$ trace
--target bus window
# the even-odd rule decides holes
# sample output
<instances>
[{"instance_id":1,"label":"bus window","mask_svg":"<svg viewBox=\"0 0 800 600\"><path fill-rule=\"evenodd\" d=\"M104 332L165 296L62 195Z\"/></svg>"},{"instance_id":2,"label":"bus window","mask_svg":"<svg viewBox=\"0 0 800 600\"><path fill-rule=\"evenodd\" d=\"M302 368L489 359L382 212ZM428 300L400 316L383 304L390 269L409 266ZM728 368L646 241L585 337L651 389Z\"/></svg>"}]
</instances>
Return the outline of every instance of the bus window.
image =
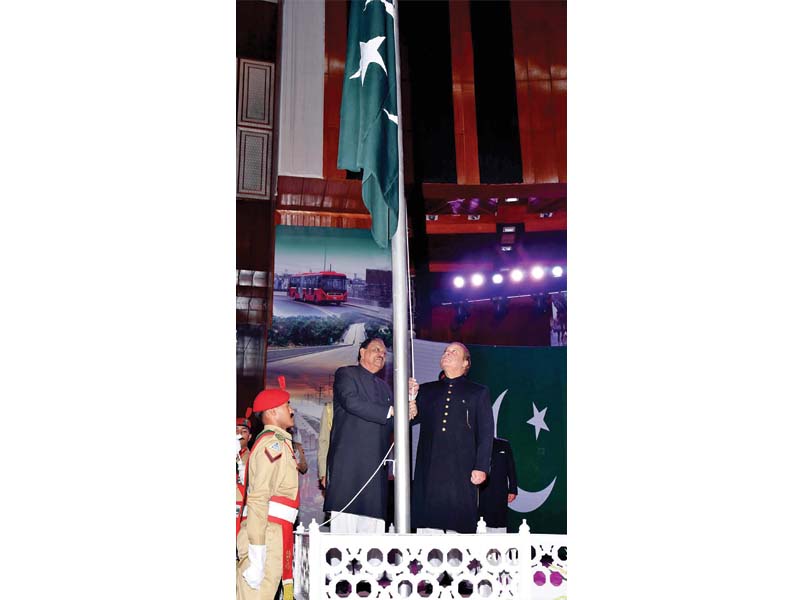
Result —
<instances>
[{"instance_id":1,"label":"bus window","mask_svg":"<svg viewBox=\"0 0 800 600\"><path fill-rule=\"evenodd\" d=\"M346 278L343 276L329 276L321 276L321 283L320 287L326 292L342 292L346 290Z\"/></svg>"}]
</instances>

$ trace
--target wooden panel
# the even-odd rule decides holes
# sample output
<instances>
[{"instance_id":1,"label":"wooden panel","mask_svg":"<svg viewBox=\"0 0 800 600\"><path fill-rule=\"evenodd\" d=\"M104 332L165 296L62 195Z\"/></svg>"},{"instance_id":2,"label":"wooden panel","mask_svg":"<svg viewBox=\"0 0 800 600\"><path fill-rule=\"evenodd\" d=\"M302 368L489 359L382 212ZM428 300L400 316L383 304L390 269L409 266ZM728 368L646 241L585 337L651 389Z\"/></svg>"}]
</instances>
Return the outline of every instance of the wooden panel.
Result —
<instances>
[{"instance_id":1,"label":"wooden panel","mask_svg":"<svg viewBox=\"0 0 800 600\"><path fill-rule=\"evenodd\" d=\"M559 181L555 158L555 150L556 144L554 130L549 129L539 132L534 132L533 143L533 163L536 174L536 183L557 183Z\"/></svg>"},{"instance_id":2,"label":"wooden panel","mask_svg":"<svg viewBox=\"0 0 800 600\"><path fill-rule=\"evenodd\" d=\"M270 182L272 161L272 132L241 127L237 127L237 163L238 167L237 180L237 196L249 198L269 199L271 190Z\"/></svg>"},{"instance_id":3,"label":"wooden panel","mask_svg":"<svg viewBox=\"0 0 800 600\"><path fill-rule=\"evenodd\" d=\"M554 135L555 141L556 166L559 182L567 182L567 130L565 129L555 131Z\"/></svg>"},{"instance_id":4,"label":"wooden panel","mask_svg":"<svg viewBox=\"0 0 800 600\"><path fill-rule=\"evenodd\" d=\"M517 93L523 178L524 183L566 182L566 134L567 122L566 73L566 2L511 2Z\"/></svg>"},{"instance_id":5,"label":"wooden panel","mask_svg":"<svg viewBox=\"0 0 800 600\"><path fill-rule=\"evenodd\" d=\"M237 120L238 125L248 127L269 129L273 128L274 82L274 64L270 63L250 60L239 60L239 82Z\"/></svg>"},{"instance_id":6,"label":"wooden panel","mask_svg":"<svg viewBox=\"0 0 800 600\"><path fill-rule=\"evenodd\" d=\"M552 80L551 98L553 114L552 125L555 129L565 129L567 126L567 83L565 79L563 80Z\"/></svg>"},{"instance_id":7,"label":"wooden panel","mask_svg":"<svg viewBox=\"0 0 800 600\"><path fill-rule=\"evenodd\" d=\"M566 184L567 178L567 84L565 79L563 80L553 80L552 85L552 97L554 113L554 158L558 175L558 181Z\"/></svg>"},{"instance_id":8,"label":"wooden panel","mask_svg":"<svg viewBox=\"0 0 800 600\"><path fill-rule=\"evenodd\" d=\"M325 63L324 86L323 178L345 179L348 171L338 169L337 164L340 115L346 53L347 23L347 3L340 0L327 0L325 7Z\"/></svg>"},{"instance_id":9,"label":"wooden panel","mask_svg":"<svg viewBox=\"0 0 800 600\"><path fill-rule=\"evenodd\" d=\"M326 227L342 228L371 229L371 219L369 216L362 218L346 217L305 212L278 211L278 223L282 225L295 226Z\"/></svg>"},{"instance_id":10,"label":"wooden panel","mask_svg":"<svg viewBox=\"0 0 800 600\"><path fill-rule=\"evenodd\" d=\"M544 80L529 81L529 86L530 104L529 109L530 127L532 131L537 132L547 131L553 129L553 109L552 104L551 81L548 79Z\"/></svg>"},{"instance_id":11,"label":"wooden panel","mask_svg":"<svg viewBox=\"0 0 800 600\"><path fill-rule=\"evenodd\" d=\"M236 268L258 271L270 271L272 262L271 251L273 229L270 225L270 219L271 203L240 200L236 202Z\"/></svg>"},{"instance_id":12,"label":"wooden panel","mask_svg":"<svg viewBox=\"0 0 800 600\"><path fill-rule=\"evenodd\" d=\"M451 55L453 91L454 124L457 180L459 184L480 183L480 175L478 155L477 126L475 95L474 64L469 3L457 0L451 0L449 4Z\"/></svg>"},{"instance_id":13,"label":"wooden panel","mask_svg":"<svg viewBox=\"0 0 800 600\"><path fill-rule=\"evenodd\" d=\"M324 179L284 176L279 176L278 181L278 191L275 222L282 225L371 229L371 218L361 198L361 182L357 180Z\"/></svg>"},{"instance_id":14,"label":"wooden panel","mask_svg":"<svg viewBox=\"0 0 800 600\"><path fill-rule=\"evenodd\" d=\"M553 28L550 48L552 61L550 69L552 79L567 79L567 41L566 14L563 14L564 24L555 22ZM557 4L551 12L556 14L556 20L560 12L566 13L565 8L561 9Z\"/></svg>"}]
</instances>

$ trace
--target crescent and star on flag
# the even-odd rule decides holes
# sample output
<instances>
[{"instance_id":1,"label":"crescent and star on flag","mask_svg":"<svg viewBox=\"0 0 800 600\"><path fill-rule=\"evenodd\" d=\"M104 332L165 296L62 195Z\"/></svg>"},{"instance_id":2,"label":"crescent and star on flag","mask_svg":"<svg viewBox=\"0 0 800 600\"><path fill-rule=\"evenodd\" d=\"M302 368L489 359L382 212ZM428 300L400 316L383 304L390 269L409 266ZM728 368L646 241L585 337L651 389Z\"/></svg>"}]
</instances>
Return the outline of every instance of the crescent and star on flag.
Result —
<instances>
[{"instance_id":1,"label":"crescent and star on flag","mask_svg":"<svg viewBox=\"0 0 800 600\"><path fill-rule=\"evenodd\" d=\"M386 39L386 36L377 36L365 42L359 42L360 54L359 68L347 79L355 79L360 78L362 87L363 87L368 68L372 64L378 65L388 77L388 73L383 58L378 50ZM393 18L395 17L394 5L386 0L379 0L388 14ZM398 116L390 113L384 107L383 111L392 123L398 124ZM369 3L377 0L366 0L364 9L365 11Z\"/></svg>"},{"instance_id":2,"label":"crescent and star on flag","mask_svg":"<svg viewBox=\"0 0 800 600\"><path fill-rule=\"evenodd\" d=\"M509 504L509 507L519 513L527 513L538 509L549 498L558 477L554 477L550 483L544 488L538 491L529 491L524 489L518 484L518 494L514 501ZM544 420L547 407L540 411L532 401L533 409L533 417L526 422L534 427L535 437L537 440L541 430L550 431ZM492 409L494 416L495 428L494 437L497 437L497 430L500 408L508 390L507 388L498 396L493 405Z\"/></svg>"},{"instance_id":3,"label":"crescent and star on flag","mask_svg":"<svg viewBox=\"0 0 800 600\"><path fill-rule=\"evenodd\" d=\"M535 430L535 437L538 441L538 437L541 430L550 431L544 420L547 409L547 406L541 411L538 410L535 404L532 401L533 409L533 417L526 422L533 426Z\"/></svg>"}]
</instances>

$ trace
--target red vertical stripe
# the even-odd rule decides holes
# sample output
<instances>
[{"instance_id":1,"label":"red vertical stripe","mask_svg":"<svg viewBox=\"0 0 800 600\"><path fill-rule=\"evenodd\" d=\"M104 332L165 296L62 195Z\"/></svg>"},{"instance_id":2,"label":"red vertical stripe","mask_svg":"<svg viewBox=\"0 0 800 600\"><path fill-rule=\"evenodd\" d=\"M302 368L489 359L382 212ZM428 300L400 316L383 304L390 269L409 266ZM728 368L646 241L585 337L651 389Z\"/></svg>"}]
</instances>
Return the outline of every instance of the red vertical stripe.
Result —
<instances>
[{"instance_id":1,"label":"red vertical stripe","mask_svg":"<svg viewBox=\"0 0 800 600\"><path fill-rule=\"evenodd\" d=\"M347 24L347 2L337 1L326 1L325 12L325 59L323 137L323 177L333 179L346 179L346 171L337 169L337 164L340 113L346 52Z\"/></svg>"},{"instance_id":2,"label":"red vertical stripe","mask_svg":"<svg viewBox=\"0 0 800 600\"><path fill-rule=\"evenodd\" d=\"M523 179L525 183L566 182L566 2L511 2L512 23Z\"/></svg>"},{"instance_id":3,"label":"red vertical stripe","mask_svg":"<svg viewBox=\"0 0 800 600\"><path fill-rule=\"evenodd\" d=\"M480 183L475 95L474 64L471 31L470 8L469 3L457 0L451 0L449 4L452 76L457 182L461 184L471 184Z\"/></svg>"}]
</instances>

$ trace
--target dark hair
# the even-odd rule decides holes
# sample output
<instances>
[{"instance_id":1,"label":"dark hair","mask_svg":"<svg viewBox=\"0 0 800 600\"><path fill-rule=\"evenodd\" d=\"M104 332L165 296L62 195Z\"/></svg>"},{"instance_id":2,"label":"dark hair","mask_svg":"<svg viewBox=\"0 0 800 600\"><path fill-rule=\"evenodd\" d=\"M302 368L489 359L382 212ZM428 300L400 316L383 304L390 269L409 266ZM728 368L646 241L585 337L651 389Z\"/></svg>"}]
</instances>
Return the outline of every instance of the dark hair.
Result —
<instances>
[{"instance_id":1,"label":"dark hair","mask_svg":"<svg viewBox=\"0 0 800 600\"><path fill-rule=\"evenodd\" d=\"M357 354L357 363L360 363L361 356L360 352L362 349L366 350L369 344L376 340L380 341L385 346L383 339L377 336L375 337L369 337L364 340L359 347Z\"/></svg>"}]
</instances>

